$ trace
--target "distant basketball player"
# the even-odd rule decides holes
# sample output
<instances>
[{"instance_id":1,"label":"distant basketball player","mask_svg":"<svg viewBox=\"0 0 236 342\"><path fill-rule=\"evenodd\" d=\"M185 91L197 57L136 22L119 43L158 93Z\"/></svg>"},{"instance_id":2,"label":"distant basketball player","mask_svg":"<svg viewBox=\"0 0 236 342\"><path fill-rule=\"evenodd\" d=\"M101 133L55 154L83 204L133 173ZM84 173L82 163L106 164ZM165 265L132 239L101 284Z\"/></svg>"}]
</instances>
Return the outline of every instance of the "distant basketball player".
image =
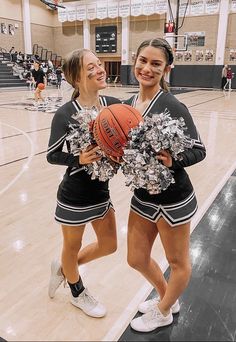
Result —
<instances>
[{"instance_id":1,"label":"distant basketball player","mask_svg":"<svg viewBox=\"0 0 236 342\"><path fill-rule=\"evenodd\" d=\"M46 88L46 76L44 72L40 66L40 62L36 60L35 60L33 64L34 68L31 73L32 73L33 82L35 86L35 89L34 96L36 104L37 104L39 100L43 101L44 103L44 99L42 96L42 90L38 88L38 86L41 82L42 83L45 85Z\"/></svg>"},{"instance_id":2,"label":"distant basketball player","mask_svg":"<svg viewBox=\"0 0 236 342\"><path fill-rule=\"evenodd\" d=\"M230 66L228 66L227 70L226 83L224 87L224 91L225 90L227 89L227 85L228 85L228 90L230 91L232 90L231 85L232 80L233 76L232 70Z\"/></svg>"},{"instance_id":3,"label":"distant basketball player","mask_svg":"<svg viewBox=\"0 0 236 342\"><path fill-rule=\"evenodd\" d=\"M222 76L221 89L223 90L225 85L227 81L227 73L228 65L224 65L223 69L222 70Z\"/></svg>"},{"instance_id":4,"label":"distant basketball player","mask_svg":"<svg viewBox=\"0 0 236 342\"><path fill-rule=\"evenodd\" d=\"M84 286L78 267L80 265L115 252L117 247L116 227L115 216L109 193L109 186L108 181L102 182L97 179L92 180L90 175L85 171L85 166L101 158L97 153L98 147L91 146L76 156L71 153L67 138L72 126L79 124L72 116L84 108L91 108L95 106L99 110L104 106L120 102L117 98L105 96L99 96L99 90L106 88L106 73L99 60L91 50L81 49L70 53L63 66L64 75L68 83L72 85L74 89L73 99L66 103L57 110L52 121L51 132L47 155L48 163L67 166L66 172L59 186L57 194L57 206L55 216L56 221L61 224L63 236L63 247L61 261L53 261L51 267L51 277L49 285L49 296L53 298L58 287L66 279L71 290L71 303L88 315L94 317L103 317L106 313L106 308L95 299ZM90 222L96 234L97 240L91 243L81 250L83 236L86 224ZM64 148L65 144L67 148L67 153Z\"/></svg>"}]
</instances>

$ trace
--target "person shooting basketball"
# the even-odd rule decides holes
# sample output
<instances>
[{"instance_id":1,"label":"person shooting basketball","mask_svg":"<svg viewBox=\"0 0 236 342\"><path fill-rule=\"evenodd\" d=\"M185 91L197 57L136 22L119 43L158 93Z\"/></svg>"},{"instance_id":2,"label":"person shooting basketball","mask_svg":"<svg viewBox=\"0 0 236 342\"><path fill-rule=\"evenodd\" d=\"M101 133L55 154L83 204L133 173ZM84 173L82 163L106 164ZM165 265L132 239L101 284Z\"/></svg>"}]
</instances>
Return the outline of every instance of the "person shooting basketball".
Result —
<instances>
[{"instance_id":1,"label":"person shooting basketball","mask_svg":"<svg viewBox=\"0 0 236 342\"><path fill-rule=\"evenodd\" d=\"M44 90L46 86L46 76L44 72L40 66L40 62L36 60L35 60L33 64L34 68L32 71L32 75L34 86L35 84L35 89L34 96L36 104L38 104L39 100L43 101L44 103L44 99L42 96L42 90Z\"/></svg>"}]
</instances>

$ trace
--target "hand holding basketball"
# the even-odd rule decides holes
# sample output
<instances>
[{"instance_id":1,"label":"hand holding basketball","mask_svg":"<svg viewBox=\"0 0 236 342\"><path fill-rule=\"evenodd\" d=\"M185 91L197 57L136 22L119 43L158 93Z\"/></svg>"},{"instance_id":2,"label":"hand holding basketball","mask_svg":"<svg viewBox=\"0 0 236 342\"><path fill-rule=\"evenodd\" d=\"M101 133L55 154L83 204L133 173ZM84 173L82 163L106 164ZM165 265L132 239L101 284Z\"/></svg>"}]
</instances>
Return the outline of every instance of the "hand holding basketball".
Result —
<instances>
[{"instance_id":1,"label":"hand holding basketball","mask_svg":"<svg viewBox=\"0 0 236 342\"><path fill-rule=\"evenodd\" d=\"M45 87L44 83L39 83L37 87L37 88L41 91L45 89Z\"/></svg>"},{"instance_id":2,"label":"hand holding basketball","mask_svg":"<svg viewBox=\"0 0 236 342\"><path fill-rule=\"evenodd\" d=\"M91 145L85 150L80 153L79 158L79 164L84 165L89 164L93 162L97 161L101 159L101 155L99 155L98 151L101 149L97 146Z\"/></svg>"},{"instance_id":3,"label":"hand holding basketball","mask_svg":"<svg viewBox=\"0 0 236 342\"><path fill-rule=\"evenodd\" d=\"M131 129L138 126L143 119L140 113L134 108L128 105L124 104L114 104L107 107L103 108L94 121L93 130L94 137L98 145L104 153L108 156L117 157L121 157L123 154L123 150L128 140L128 135Z\"/></svg>"}]
</instances>

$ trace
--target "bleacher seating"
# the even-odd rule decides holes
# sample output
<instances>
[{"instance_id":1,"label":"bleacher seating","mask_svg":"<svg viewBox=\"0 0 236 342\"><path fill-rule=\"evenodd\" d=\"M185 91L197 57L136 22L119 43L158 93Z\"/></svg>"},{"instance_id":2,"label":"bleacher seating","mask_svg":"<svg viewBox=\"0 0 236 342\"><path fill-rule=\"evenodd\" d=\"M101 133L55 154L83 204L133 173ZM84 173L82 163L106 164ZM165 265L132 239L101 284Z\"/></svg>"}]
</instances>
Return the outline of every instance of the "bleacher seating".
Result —
<instances>
[{"instance_id":1,"label":"bleacher seating","mask_svg":"<svg viewBox=\"0 0 236 342\"><path fill-rule=\"evenodd\" d=\"M7 87L25 87L27 86L25 80L21 79L17 75L13 75L13 71L12 66L13 68L13 63L11 62L11 58L10 54L6 52L7 51L2 48L0 48L0 88Z\"/></svg>"}]
</instances>

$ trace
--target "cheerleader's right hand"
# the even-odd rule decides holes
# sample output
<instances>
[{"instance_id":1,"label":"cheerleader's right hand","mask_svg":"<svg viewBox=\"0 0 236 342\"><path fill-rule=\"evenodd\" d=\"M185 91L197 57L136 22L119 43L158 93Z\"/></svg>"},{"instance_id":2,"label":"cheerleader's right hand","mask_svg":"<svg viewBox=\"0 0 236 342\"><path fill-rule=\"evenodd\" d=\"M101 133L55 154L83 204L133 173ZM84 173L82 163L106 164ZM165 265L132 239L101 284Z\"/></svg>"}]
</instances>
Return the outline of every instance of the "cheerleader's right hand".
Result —
<instances>
[{"instance_id":1,"label":"cheerleader's right hand","mask_svg":"<svg viewBox=\"0 0 236 342\"><path fill-rule=\"evenodd\" d=\"M97 161L101 159L102 155L99 153L100 149L98 146L89 146L86 150L82 151L79 156L79 164L82 165L90 164L91 163Z\"/></svg>"}]
</instances>

